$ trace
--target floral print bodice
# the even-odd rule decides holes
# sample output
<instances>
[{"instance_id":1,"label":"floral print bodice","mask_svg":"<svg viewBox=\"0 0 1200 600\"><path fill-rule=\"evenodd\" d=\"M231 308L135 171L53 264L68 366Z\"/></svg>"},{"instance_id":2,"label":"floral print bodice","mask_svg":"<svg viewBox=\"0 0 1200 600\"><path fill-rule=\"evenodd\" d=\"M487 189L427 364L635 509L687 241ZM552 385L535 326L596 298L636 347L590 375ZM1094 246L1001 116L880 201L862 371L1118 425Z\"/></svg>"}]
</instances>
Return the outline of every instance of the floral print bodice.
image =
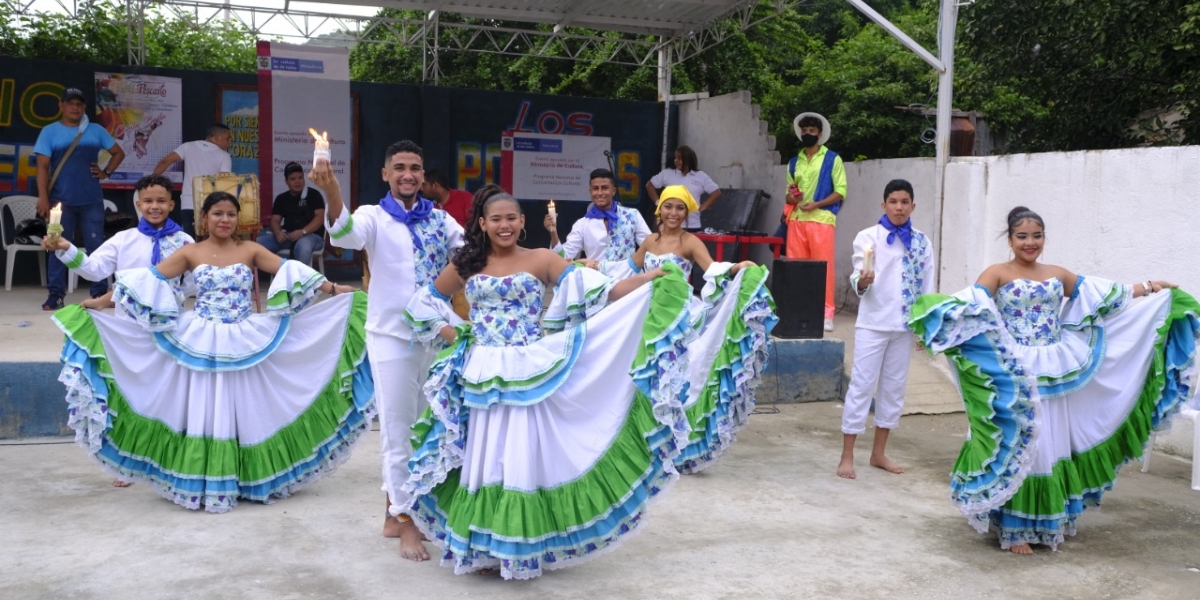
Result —
<instances>
[{"instance_id":1,"label":"floral print bodice","mask_svg":"<svg viewBox=\"0 0 1200 600\"><path fill-rule=\"evenodd\" d=\"M1061 338L1059 315L1064 295L1063 283L1057 277L1043 281L1036 281L1025 279L1017 279L1001 286L996 290L995 303L1004 322L1005 327L1018 343L1025 346L1040 346L1053 344L1059 342Z\"/></svg>"},{"instance_id":2,"label":"floral print bodice","mask_svg":"<svg viewBox=\"0 0 1200 600\"><path fill-rule=\"evenodd\" d=\"M476 343L487 346L518 346L530 344L542 337L540 322L544 284L530 273L520 272L509 276L499 277L482 274L473 275L466 283L465 294L471 307L469 315Z\"/></svg>"},{"instance_id":3,"label":"floral print bodice","mask_svg":"<svg viewBox=\"0 0 1200 600\"><path fill-rule=\"evenodd\" d=\"M632 257L637 248L636 235L637 231L635 211L618 205L617 209L619 217L609 237L609 242L602 257L596 257L604 261L624 261Z\"/></svg>"},{"instance_id":4,"label":"floral print bodice","mask_svg":"<svg viewBox=\"0 0 1200 600\"><path fill-rule=\"evenodd\" d=\"M414 228L421 241L421 245L414 244L414 265L416 284L418 289L433 283L442 270L448 265L452 250L449 245L449 239L444 222L448 214L440 210L436 210L431 213L430 217L417 223Z\"/></svg>"},{"instance_id":5,"label":"floral print bodice","mask_svg":"<svg viewBox=\"0 0 1200 600\"><path fill-rule=\"evenodd\" d=\"M902 259L901 290L901 315L906 323L915 300L923 293L924 285L924 275L927 264L932 254L929 250L929 240L922 232L914 231L909 248L904 253Z\"/></svg>"},{"instance_id":6,"label":"floral print bodice","mask_svg":"<svg viewBox=\"0 0 1200 600\"><path fill-rule=\"evenodd\" d=\"M647 251L644 257L643 266L645 271L649 271L659 267L665 263L670 262L680 267L683 272L686 279L690 278L692 269L692 263L673 253L668 253L661 255L656 255Z\"/></svg>"},{"instance_id":7,"label":"floral print bodice","mask_svg":"<svg viewBox=\"0 0 1200 600\"><path fill-rule=\"evenodd\" d=\"M208 265L200 265L194 272L196 288L196 298L195 311L198 316L210 321L225 323L238 323L251 315L251 297L254 272L242 262L223 267Z\"/></svg>"}]
</instances>

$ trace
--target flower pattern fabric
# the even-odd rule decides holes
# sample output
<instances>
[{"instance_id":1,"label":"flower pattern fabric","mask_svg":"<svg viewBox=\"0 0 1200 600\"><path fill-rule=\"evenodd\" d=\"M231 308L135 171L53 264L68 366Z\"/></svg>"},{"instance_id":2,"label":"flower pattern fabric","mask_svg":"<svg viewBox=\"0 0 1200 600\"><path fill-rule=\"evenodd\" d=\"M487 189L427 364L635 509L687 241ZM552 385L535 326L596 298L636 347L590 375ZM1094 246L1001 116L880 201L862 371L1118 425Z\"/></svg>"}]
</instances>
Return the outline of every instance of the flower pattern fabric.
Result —
<instances>
[{"instance_id":1,"label":"flower pattern fabric","mask_svg":"<svg viewBox=\"0 0 1200 600\"><path fill-rule=\"evenodd\" d=\"M906 323L912 307L916 299L923 293L924 279L923 274L926 270L927 263L932 254L929 250L929 242L927 237L919 231L914 231L911 240L911 244L904 253L902 258L901 297L901 311L902 317Z\"/></svg>"},{"instance_id":2,"label":"flower pattern fabric","mask_svg":"<svg viewBox=\"0 0 1200 600\"><path fill-rule=\"evenodd\" d=\"M486 346L523 346L542 338L540 323L544 286L540 280L531 274L520 272L509 276L495 277L483 274L476 274L466 281L465 293L471 307L470 318L476 343Z\"/></svg>"},{"instance_id":3,"label":"flower pattern fabric","mask_svg":"<svg viewBox=\"0 0 1200 600\"><path fill-rule=\"evenodd\" d=\"M1061 339L1059 314L1064 294L1063 284L1059 279L1053 278L1045 281L1036 281L1025 279L1017 279L999 287L996 292L995 301L1005 326L1017 343L1026 346L1042 346L1058 343Z\"/></svg>"},{"instance_id":4,"label":"flower pattern fabric","mask_svg":"<svg viewBox=\"0 0 1200 600\"><path fill-rule=\"evenodd\" d=\"M670 262L680 267L683 272L685 279L691 279L692 263L673 253L669 253L662 255L656 255L650 252L646 252L643 262L645 272L662 266L665 262Z\"/></svg>"},{"instance_id":5,"label":"flower pattern fabric","mask_svg":"<svg viewBox=\"0 0 1200 600\"><path fill-rule=\"evenodd\" d=\"M420 221L413 227L421 240L421 245L414 244L414 265L417 288L422 288L434 282L440 272L449 262L451 250L447 230L444 224L447 214L441 211L434 211L429 218Z\"/></svg>"},{"instance_id":6,"label":"flower pattern fabric","mask_svg":"<svg viewBox=\"0 0 1200 600\"><path fill-rule=\"evenodd\" d=\"M609 242L603 256L598 258L604 261L623 261L634 255L637 248L636 234L637 230L635 210L621 206L617 206L619 218L612 231Z\"/></svg>"},{"instance_id":7,"label":"flower pattern fabric","mask_svg":"<svg viewBox=\"0 0 1200 600\"><path fill-rule=\"evenodd\" d=\"M254 272L242 262L224 267L218 267L210 265L200 265L195 271L195 279L197 290L195 309L196 314L205 320L224 323L239 323L250 316L251 296Z\"/></svg>"}]
</instances>

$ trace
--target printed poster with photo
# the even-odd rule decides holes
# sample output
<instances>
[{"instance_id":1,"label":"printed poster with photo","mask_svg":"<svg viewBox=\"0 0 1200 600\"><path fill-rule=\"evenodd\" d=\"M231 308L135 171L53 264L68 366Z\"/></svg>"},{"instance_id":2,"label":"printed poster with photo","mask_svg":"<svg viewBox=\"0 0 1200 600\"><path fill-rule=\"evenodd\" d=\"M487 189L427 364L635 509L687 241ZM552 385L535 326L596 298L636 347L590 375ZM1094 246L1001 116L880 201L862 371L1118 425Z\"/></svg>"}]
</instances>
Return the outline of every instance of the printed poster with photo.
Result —
<instances>
[{"instance_id":1,"label":"printed poster with photo","mask_svg":"<svg viewBox=\"0 0 1200 600\"><path fill-rule=\"evenodd\" d=\"M93 121L105 128L125 152L125 157L117 171L103 183L106 188L131 189L138 179L151 173L159 161L182 143L182 81L178 78L149 75L96 72L94 77L96 110ZM105 151L100 158L100 165L108 160ZM182 174L176 171L174 179L180 181Z\"/></svg>"}]
</instances>

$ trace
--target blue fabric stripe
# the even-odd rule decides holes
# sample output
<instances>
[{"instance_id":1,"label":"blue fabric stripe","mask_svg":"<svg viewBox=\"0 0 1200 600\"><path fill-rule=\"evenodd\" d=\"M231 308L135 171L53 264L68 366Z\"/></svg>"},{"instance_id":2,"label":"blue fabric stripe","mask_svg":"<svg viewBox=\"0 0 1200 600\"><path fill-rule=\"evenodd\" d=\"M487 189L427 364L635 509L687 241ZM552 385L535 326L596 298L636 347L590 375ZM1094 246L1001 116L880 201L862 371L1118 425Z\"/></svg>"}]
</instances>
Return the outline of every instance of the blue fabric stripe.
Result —
<instances>
[{"instance_id":1,"label":"blue fabric stripe","mask_svg":"<svg viewBox=\"0 0 1200 600\"><path fill-rule=\"evenodd\" d=\"M481 393L466 389L463 390L463 406L470 408L485 409L497 403L508 405L523 406L535 404L547 398L563 384L575 366L580 355L586 338L586 322L568 331L569 340L567 344L570 350L566 360L553 375L529 389L513 390L493 387Z\"/></svg>"},{"instance_id":2,"label":"blue fabric stripe","mask_svg":"<svg viewBox=\"0 0 1200 600\"><path fill-rule=\"evenodd\" d=\"M1089 383L1103 362L1106 346L1106 335L1104 327L1094 327L1095 338L1091 340L1090 348L1091 354L1087 364L1081 372L1066 380L1055 378L1043 383L1039 379L1038 392L1042 398L1050 398L1064 395L1076 391Z\"/></svg>"},{"instance_id":3,"label":"blue fabric stripe","mask_svg":"<svg viewBox=\"0 0 1200 600\"><path fill-rule=\"evenodd\" d=\"M374 387L370 369L364 367L367 360L365 354L351 379L352 383L354 409L349 409L341 425L308 457L296 463L289 469L274 476L267 481L240 486L235 474L221 477L172 473L163 469L152 460L127 454L109 436L113 419L120 417L110 413L105 435L101 439L101 448L93 455L104 464L123 474L147 479L168 488L170 493L193 497L191 499L214 498L223 503L226 495L258 501L266 501L280 494L323 468L333 455L349 447L369 426L365 412L373 401ZM96 399L107 400L110 380L101 375L98 369L99 361L68 337L61 356L64 363L79 368L91 385Z\"/></svg>"},{"instance_id":4,"label":"blue fabric stripe","mask_svg":"<svg viewBox=\"0 0 1200 600\"><path fill-rule=\"evenodd\" d=\"M247 357L236 359L227 358L210 355L196 355L177 345L171 337L165 332L157 332L153 334L156 344L161 351L172 357L180 364L191 370L209 372L217 372L241 370L254 366L267 358L281 343L290 327L291 315L283 315L272 339L268 344L258 351Z\"/></svg>"}]
</instances>

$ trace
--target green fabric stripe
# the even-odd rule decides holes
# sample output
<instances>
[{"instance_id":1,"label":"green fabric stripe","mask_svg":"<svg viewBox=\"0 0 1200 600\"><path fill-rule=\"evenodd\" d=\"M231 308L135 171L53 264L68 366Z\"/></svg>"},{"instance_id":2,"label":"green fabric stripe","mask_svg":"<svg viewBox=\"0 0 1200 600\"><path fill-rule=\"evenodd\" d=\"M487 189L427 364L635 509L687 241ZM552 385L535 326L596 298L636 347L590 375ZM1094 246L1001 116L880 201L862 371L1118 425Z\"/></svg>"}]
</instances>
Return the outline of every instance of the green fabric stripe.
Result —
<instances>
[{"instance_id":1,"label":"green fabric stripe","mask_svg":"<svg viewBox=\"0 0 1200 600\"><path fill-rule=\"evenodd\" d=\"M1053 465L1051 474L1028 475L1014 495L1004 506L1002 510L1017 516L1040 520L1061 519L1068 519L1067 504L1070 498L1081 498L1083 487L1079 472L1075 464L1068 460L1060 460Z\"/></svg>"},{"instance_id":2,"label":"green fabric stripe","mask_svg":"<svg viewBox=\"0 0 1200 600\"><path fill-rule=\"evenodd\" d=\"M926 330L924 322L929 313L945 302L962 302L951 296L933 293L931 294L923 294L917 298L910 310L909 326L919 339L926 339Z\"/></svg>"},{"instance_id":3,"label":"green fabric stripe","mask_svg":"<svg viewBox=\"0 0 1200 600\"><path fill-rule=\"evenodd\" d=\"M1168 339L1167 335L1175 321L1200 314L1200 306L1192 296L1180 290L1172 289L1171 308L1163 325L1159 327L1150 365L1138 399L1125 419L1107 439L1086 451L1073 454L1072 459L1078 469L1082 490L1095 491L1109 488L1116 479L1117 470L1126 461L1140 458L1154 428L1154 420L1167 382L1168 370L1165 360L1165 349Z\"/></svg>"},{"instance_id":4,"label":"green fabric stripe","mask_svg":"<svg viewBox=\"0 0 1200 600\"><path fill-rule=\"evenodd\" d=\"M953 365L958 377L959 387L963 400L971 437L965 440L952 470L952 477L970 479L983 473L988 465L995 460L1001 429L990 420L994 413L991 405L996 397L993 380L989 375L985 374L980 366L964 356L958 347L945 350L944 354Z\"/></svg>"},{"instance_id":5,"label":"green fabric stripe","mask_svg":"<svg viewBox=\"0 0 1200 600\"><path fill-rule=\"evenodd\" d=\"M661 267L675 276L657 277L651 283L654 287L653 293L655 300L643 324L642 337L631 370L639 370L655 358L655 344L673 330L678 320L687 316L686 307L691 291L690 284L683 278L681 270L673 263L667 262Z\"/></svg>"},{"instance_id":6,"label":"green fabric stripe","mask_svg":"<svg viewBox=\"0 0 1200 600\"><path fill-rule=\"evenodd\" d=\"M330 237L333 239L338 239L344 237L350 233L354 228L353 215L348 213L346 224L344 226L336 231L330 231ZM347 210L344 206L342 210Z\"/></svg>"},{"instance_id":7,"label":"green fabric stripe","mask_svg":"<svg viewBox=\"0 0 1200 600\"><path fill-rule=\"evenodd\" d=\"M291 286L280 290L271 295L267 303L268 311L273 311L285 308L290 304L292 295L301 296L306 294L314 287L319 285L325 280L325 276L315 271L308 277L302 281L293 282Z\"/></svg>"},{"instance_id":8,"label":"green fabric stripe","mask_svg":"<svg viewBox=\"0 0 1200 600\"><path fill-rule=\"evenodd\" d=\"M737 306L726 327L725 339L716 355L703 391L697 400L686 412L691 431L689 435L689 443L705 437L706 421L715 411L720 398L719 376L721 372L731 370L734 362L742 358L740 342L751 333L742 316L747 306L755 297L758 291L764 284L766 277L766 267L758 266L747 269L738 292ZM768 295L769 304L774 308L773 299Z\"/></svg>"},{"instance_id":9,"label":"green fabric stripe","mask_svg":"<svg viewBox=\"0 0 1200 600\"><path fill-rule=\"evenodd\" d=\"M652 463L652 449L647 447L646 439L662 426L654 418L650 402L640 391L635 396L629 415L613 443L582 477L553 488L536 490L532 493L507 489L500 484L485 486L473 493L458 484L461 469L454 469L442 483L435 487L432 493L447 516L447 529L462 537L468 537L472 530L489 531L495 535L526 539L568 530L585 524L608 511L624 497L646 473Z\"/></svg>"},{"instance_id":10,"label":"green fabric stripe","mask_svg":"<svg viewBox=\"0 0 1200 600\"><path fill-rule=\"evenodd\" d=\"M239 447L237 440L217 440L205 437L190 436L172 429L163 422L137 414L128 403L115 380L99 334L90 316L76 305L76 311L59 311L55 318L71 339L97 360L99 372L108 380L108 404L113 415L112 426L106 437L123 452L155 460L164 470L184 475L217 478L236 477L241 483L251 483L267 479L310 457L314 449L336 430L349 412L356 409L350 395L354 374L365 358L366 295L356 291L337 367L312 404L292 422L259 444Z\"/></svg>"},{"instance_id":11,"label":"green fabric stripe","mask_svg":"<svg viewBox=\"0 0 1200 600\"><path fill-rule=\"evenodd\" d=\"M84 252L75 247L75 254L69 262L64 263L68 269L77 269L83 263L86 256Z\"/></svg>"}]
</instances>

